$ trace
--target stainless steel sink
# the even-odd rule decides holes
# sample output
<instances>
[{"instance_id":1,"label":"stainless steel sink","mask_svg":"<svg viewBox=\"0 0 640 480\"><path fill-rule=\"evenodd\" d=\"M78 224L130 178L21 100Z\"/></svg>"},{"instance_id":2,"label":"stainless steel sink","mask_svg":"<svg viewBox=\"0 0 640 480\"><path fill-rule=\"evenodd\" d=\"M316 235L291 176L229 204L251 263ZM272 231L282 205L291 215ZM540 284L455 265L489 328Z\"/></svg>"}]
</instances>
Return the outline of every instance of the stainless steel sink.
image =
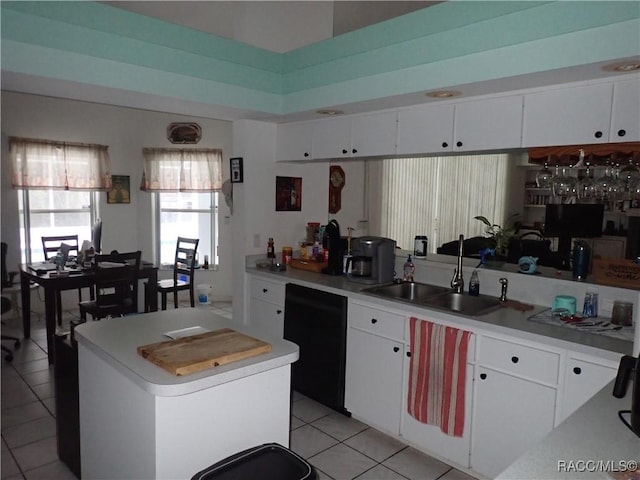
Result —
<instances>
[{"instance_id":1,"label":"stainless steel sink","mask_svg":"<svg viewBox=\"0 0 640 480\"><path fill-rule=\"evenodd\" d=\"M500 307L501 302L498 298L485 295L471 296L466 293L454 293L450 288L414 282L404 282L402 283L371 287L362 290L362 292L377 296L436 309L455 312L470 316L482 315Z\"/></svg>"},{"instance_id":2,"label":"stainless steel sink","mask_svg":"<svg viewBox=\"0 0 640 480\"><path fill-rule=\"evenodd\" d=\"M364 292L397 300L421 304L427 299L435 295L441 295L445 293L450 292L450 288L443 287L432 285L413 282L403 282L403 283L372 287L362 290Z\"/></svg>"},{"instance_id":3,"label":"stainless steel sink","mask_svg":"<svg viewBox=\"0 0 640 480\"><path fill-rule=\"evenodd\" d=\"M484 295L472 296L466 293L462 293L448 292L448 293L431 297L424 301L422 305L439 309L458 312L465 315L474 316L486 314L500 307L501 303L499 298Z\"/></svg>"}]
</instances>

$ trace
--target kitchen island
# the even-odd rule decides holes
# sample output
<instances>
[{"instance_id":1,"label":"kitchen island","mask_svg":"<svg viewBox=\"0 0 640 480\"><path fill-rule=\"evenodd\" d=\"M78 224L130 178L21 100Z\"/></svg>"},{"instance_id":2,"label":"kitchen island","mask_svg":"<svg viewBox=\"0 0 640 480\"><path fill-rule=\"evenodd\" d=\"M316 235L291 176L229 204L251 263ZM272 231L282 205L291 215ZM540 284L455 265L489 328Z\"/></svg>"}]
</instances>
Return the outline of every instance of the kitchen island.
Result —
<instances>
[{"instance_id":1,"label":"kitchen island","mask_svg":"<svg viewBox=\"0 0 640 480\"><path fill-rule=\"evenodd\" d=\"M630 383L625 399L618 399L612 395L614 382L611 382L536 445L519 458L496 478L502 480L587 479L634 478L631 474L639 475L637 470L640 459L640 438L624 425L618 416L618 410L630 410L633 384ZM616 477L611 476L615 471L626 472L628 476Z\"/></svg>"},{"instance_id":2,"label":"kitchen island","mask_svg":"<svg viewBox=\"0 0 640 480\"><path fill-rule=\"evenodd\" d=\"M290 402L290 364L298 359L298 346L285 340L271 337L257 328L242 328L228 320L201 309L178 309L86 323L76 327L75 334L78 343L81 460L82 478L157 478L189 478L198 471L234 453L262 443L275 442L287 447L289 440ZM210 331L228 328L271 343L270 352L183 376L176 376L138 355L136 347L167 340L164 333L197 326Z\"/></svg>"}]
</instances>

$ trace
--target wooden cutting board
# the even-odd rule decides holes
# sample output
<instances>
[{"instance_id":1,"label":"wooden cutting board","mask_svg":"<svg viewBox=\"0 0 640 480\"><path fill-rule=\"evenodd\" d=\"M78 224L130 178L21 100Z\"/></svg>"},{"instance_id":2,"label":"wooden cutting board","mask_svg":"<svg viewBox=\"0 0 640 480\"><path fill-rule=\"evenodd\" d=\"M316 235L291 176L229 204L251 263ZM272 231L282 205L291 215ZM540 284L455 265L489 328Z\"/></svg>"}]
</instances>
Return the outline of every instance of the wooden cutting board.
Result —
<instances>
[{"instance_id":1,"label":"wooden cutting board","mask_svg":"<svg viewBox=\"0 0 640 480\"><path fill-rule=\"evenodd\" d=\"M228 328L162 342L136 347L139 355L177 376L186 375L224 364L269 352L272 348L270 344Z\"/></svg>"},{"instance_id":2,"label":"wooden cutting board","mask_svg":"<svg viewBox=\"0 0 640 480\"><path fill-rule=\"evenodd\" d=\"M323 268L327 268L328 264L327 262L319 262L295 259L292 259L290 265L291 268L299 269L304 270L316 272L321 272Z\"/></svg>"}]
</instances>

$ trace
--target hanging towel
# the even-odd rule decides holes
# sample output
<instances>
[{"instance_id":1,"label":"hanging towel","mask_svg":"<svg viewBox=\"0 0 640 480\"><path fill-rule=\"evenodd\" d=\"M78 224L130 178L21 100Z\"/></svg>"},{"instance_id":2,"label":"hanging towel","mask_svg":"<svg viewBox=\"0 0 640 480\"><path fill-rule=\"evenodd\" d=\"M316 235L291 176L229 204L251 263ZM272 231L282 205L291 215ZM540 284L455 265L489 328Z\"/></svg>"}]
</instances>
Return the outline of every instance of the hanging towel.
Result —
<instances>
[{"instance_id":1,"label":"hanging towel","mask_svg":"<svg viewBox=\"0 0 640 480\"><path fill-rule=\"evenodd\" d=\"M408 413L422 423L439 426L444 433L458 437L462 436L464 428L465 392L467 350L470 332L429 322L412 317L410 321L410 340L411 356L409 372Z\"/></svg>"}]
</instances>

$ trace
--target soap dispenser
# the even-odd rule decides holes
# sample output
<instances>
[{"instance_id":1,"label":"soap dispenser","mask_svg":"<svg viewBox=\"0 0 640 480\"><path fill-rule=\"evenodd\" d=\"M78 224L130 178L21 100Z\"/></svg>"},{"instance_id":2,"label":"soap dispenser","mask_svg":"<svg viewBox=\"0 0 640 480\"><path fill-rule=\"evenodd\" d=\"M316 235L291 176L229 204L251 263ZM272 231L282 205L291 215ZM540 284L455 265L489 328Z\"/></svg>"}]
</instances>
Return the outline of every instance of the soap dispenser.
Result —
<instances>
[{"instance_id":1,"label":"soap dispenser","mask_svg":"<svg viewBox=\"0 0 640 480\"><path fill-rule=\"evenodd\" d=\"M478 296L480 291L480 284L477 270L473 270L469 283L469 294L472 296Z\"/></svg>"},{"instance_id":2,"label":"soap dispenser","mask_svg":"<svg viewBox=\"0 0 640 480\"><path fill-rule=\"evenodd\" d=\"M403 280L406 281L413 282L414 278L415 267L412 261L411 256L412 255L408 255L407 261L405 263L403 267Z\"/></svg>"}]
</instances>

